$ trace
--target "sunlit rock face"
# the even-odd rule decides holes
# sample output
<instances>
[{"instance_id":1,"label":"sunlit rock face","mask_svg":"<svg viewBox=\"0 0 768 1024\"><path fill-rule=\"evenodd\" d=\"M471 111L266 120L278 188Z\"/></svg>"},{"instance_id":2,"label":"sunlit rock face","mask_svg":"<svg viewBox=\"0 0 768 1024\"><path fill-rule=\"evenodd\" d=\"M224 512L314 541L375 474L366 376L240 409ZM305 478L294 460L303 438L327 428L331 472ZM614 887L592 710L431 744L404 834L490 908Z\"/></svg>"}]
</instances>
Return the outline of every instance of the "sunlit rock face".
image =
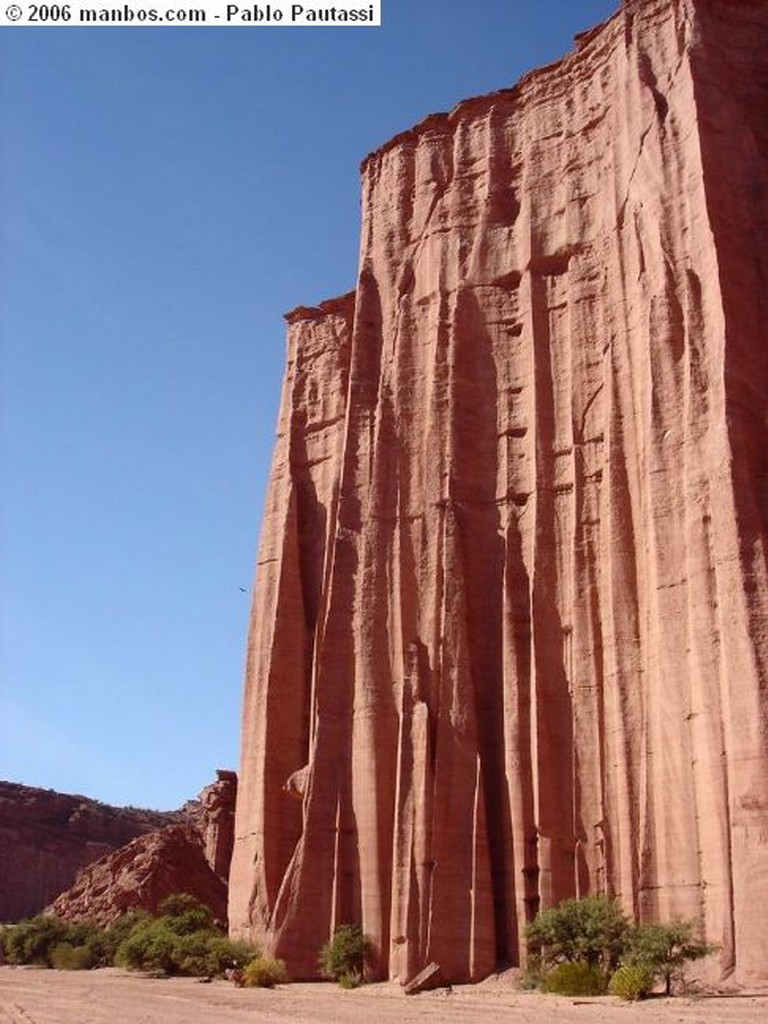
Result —
<instances>
[{"instance_id":1,"label":"sunlit rock face","mask_svg":"<svg viewBox=\"0 0 768 1024\"><path fill-rule=\"evenodd\" d=\"M0 922L11 922L38 914L57 896L72 885L80 872L90 864L139 836L181 821L183 816L178 812L160 812L130 807L115 807L78 795L72 795L0 780Z\"/></svg>"},{"instance_id":2,"label":"sunlit rock face","mask_svg":"<svg viewBox=\"0 0 768 1024\"><path fill-rule=\"evenodd\" d=\"M181 893L193 896L205 904L220 923L227 924L227 887L207 862L201 833L194 826L177 824L138 837L128 844L106 855L83 870L72 887L57 897L46 911L66 921L89 921L107 927L126 913L142 910L154 914L161 913L163 902L170 896Z\"/></svg>"},{"instance_id":3,"label":"sunlit rock face","mask_svg":"<svg viewBox=\"0 0 768 1024\"><path fill-rule=\"evenodd\" d=\"M79 871L73 885L60 893L46 910L66 920L88 920L107 926L124 914L138 909L157 914L167 896L184 893L194 896L210 908L215 919L224 924L227 920L227 883L232 852L237 774L220 768L216 781L203 789L196 799L187 802L180 811L164 815L153 812L142 812L155 821L155 828L99 858Z\"/></svg>"},{"instance_id":4,"label":"sunlit rock face","mask_svg":"<svg viewBox=\"0 0 768 1024\"><path fill-rule=\"evenodd\" d=\"M768 593L766 571L768 513L768 5L758 0L647 0L626 4L610 21L578 39L576 52L505 91L465 102L395 138L363 163L361 261L355 294L289 315L288 362L261 544L251 628L230 904L231 926L287 960L294 978L315 975L318 949L340 922L359 922L375 942L379 973L404 980L433 960L450 980L479 979L500 965L520 962L524 925L539 909L590 891L612 893L640 920L695 918L719 949L721 976L743 982L768 978Z\"/></svg>"}]
</instances>

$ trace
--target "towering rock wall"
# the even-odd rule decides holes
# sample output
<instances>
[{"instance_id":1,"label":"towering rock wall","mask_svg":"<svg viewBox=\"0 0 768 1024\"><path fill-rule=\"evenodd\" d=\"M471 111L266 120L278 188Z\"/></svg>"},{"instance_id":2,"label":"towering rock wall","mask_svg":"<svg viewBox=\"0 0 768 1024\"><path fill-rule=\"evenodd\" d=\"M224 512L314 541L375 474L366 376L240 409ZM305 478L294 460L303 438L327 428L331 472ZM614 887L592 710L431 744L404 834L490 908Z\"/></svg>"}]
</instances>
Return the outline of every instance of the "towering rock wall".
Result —
<instances>
[{"instance_id":1,"label":"towering rock wall","mask_svg":"<svg viewBox=\"0 0 768 1024\"><path fill-rule=\"evenodd\" d=\"M476 979L521 957L523 926L537 910L574 894L613 893L641 920L695 917L721 949L722 974L745 980L767 978L768 858L768 418L768 6L755 0L643 0L579 39L578 51L503 92L467 101L399 136L364 162L361 267L355 295L289 315L289 359L261 547L250 640L230 904L231 926L287 959L295 977L314 975L318 949L339 922L359 921L376 944L380 972L404 979L433 959L450 979Z\"/></svg>"}]
</instances>

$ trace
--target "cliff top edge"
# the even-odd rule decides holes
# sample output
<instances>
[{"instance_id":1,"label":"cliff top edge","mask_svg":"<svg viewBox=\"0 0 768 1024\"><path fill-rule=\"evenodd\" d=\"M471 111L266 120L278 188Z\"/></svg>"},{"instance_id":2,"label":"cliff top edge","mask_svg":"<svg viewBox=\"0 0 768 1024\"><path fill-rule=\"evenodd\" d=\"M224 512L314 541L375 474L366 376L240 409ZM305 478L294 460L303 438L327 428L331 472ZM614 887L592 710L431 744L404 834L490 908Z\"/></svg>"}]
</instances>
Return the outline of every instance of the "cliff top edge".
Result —
<instances>
[{"instance_id":1,"label":"cliff top edge","mask_svg":"<svg viewBox=\"0 0 768 1024\"><path fill-rule=\"evenodd\" d=\"M617 0L618 8L609 18L575 35L573 48L554 61L534 68L524 73L514 85L461 100L449 111L428 114L413 126L398 133L365 156L360 165L360 172L362 176L374 161L396 147L405 143L414 142L431 130L448 126L470 113L476 116L485 113L500 101L518 101L525 92L541 78L548 76L575 58L581 58L586 50L623 14L640 7L649 0Z\"/></svg>"},{"instance_id":2,"label":"cliff top edge","mask_svg":"<svg viewBox=\"0 0 768 1024\"><path fill-rule=\"evenodd\" d=\"M354 305L357 292L353 289L341 295L324 300L315 306L299 305L283 315L284 320L290 325L298 322L319 319L331 314L348 314Z\"/></svg>"}]
</instances>

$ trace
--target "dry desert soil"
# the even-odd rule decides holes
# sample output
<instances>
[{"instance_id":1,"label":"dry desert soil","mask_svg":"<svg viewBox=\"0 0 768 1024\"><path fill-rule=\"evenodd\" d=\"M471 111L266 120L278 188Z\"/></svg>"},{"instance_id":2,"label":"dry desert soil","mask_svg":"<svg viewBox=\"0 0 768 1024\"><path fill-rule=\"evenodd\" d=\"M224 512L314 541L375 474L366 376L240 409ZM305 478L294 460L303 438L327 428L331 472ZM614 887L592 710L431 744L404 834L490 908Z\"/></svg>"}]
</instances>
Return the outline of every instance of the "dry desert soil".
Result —
<instances>
[{"instance_id":1,"label":"dry desert soil","mask_svg":"<svg viewBox=\"0 0 768 1024\"><path fill-rule=\"evenodd\" d=\"M90 972L60 972L0 966L0 1024L252 1024L426 1024L450 1021L456 1024L490 1024L505 1021L526 1024L681 1024L760 1024L768 1020L768 993L722 997L655 999L639 1004L624 1004L612 999L572 999L521 992L502 980L408 997L394 984L372 985L348 992L329 984L294 984L271 991L238 989L223 981L203 984L194 979L151 979L112 969Z\"/></svg>"}]
</instances>

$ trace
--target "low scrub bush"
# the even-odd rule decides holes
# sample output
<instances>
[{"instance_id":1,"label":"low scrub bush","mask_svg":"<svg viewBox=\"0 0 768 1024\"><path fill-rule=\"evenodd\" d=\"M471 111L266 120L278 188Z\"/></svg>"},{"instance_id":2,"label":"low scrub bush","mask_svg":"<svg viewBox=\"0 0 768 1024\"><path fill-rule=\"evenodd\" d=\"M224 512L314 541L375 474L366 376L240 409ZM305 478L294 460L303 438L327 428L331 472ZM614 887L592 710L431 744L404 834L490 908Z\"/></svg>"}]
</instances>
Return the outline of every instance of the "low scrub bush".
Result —
<instances>
[{"instance_id":1,"label":"low scrub bush","mask_svg":"<svg viewBox=\"0 0 768 1024\"><path fill-rule=\"evenodd\" d=\"M133 970L142 970L152 973L167 974L178 973L176 960L174 954L179 937L166 926L162 919L156 919L138 924L120 944L116 952L115 962L118 966Z\"/></svg>"},{"instance_id":2,"label":"low scrub bush","mask_svg":"<svg viewBox=\"0 0 768 1024\"><path fill-rule=\"evenodd\" d=\"M655 978L664 982L666 995L671 995L673 982L683 982L686 963L705 957L715 951L716 947L695 938L693 921L675 921L664 924L649 924L638 926L632 936L622 963L642 967L651 972Z\"/></svg>"},{"instance_id":3,"label":"low scrub bush","mask_svg":"<svg viewBox=\"0 0 768 1024\"><path fill-rule=\"evenodd\" d=\"M89 970L99 966L98 960L92 948L86 945L80 946L73 946L68 943L63 943L53 947L50 952L51 965L54 969L63 970Z\"/></svg>"},{"instance_id":4,"label":"low scrub bush","mask_svg":"<svg viewBox=\"0 0 768 1024\"><path fill-rule=\"evenodd\" d=\"M140 923L152 921L152 915L142 910L132 910L118 918L102 933L109 964L114 964L117 951L120 945Z\"/></svg>"},{"instance_id":5,"label":"low scrub bush","mask_svg":"<svg viewBox=\"0 0 768 1024\"><path fill-rule=\"evenodd\" d=\"M285 984L288 980L288 976L285 963L279 959L272 959L264 957L257 957L246 964L243 973L243 984L247 987L272 988L279 984Z\"/></svg>"},{"instance_id":6,"label":"low scrub bush","mask_svg":"<svg viewBox=\"0 0 768 1024\"><path fill-rule=\"evenodd\" d=\"M571 996L595 996L604 994L606 990L606 979L601 969L595 964L590 964L585 961L562 962L547 971L542 975L542 988L549 993Z\"/></svg>"},{"instance_id":7,"label":"low scrub bush","mask_svg":"<svg viewBox=\"0 0 768 1024\"><path fill-rule=\"evenodd\" d=\"M356 975L362 980L364 973L365 965L372 953L372 947L369 939L364 934L359 925L345 924L337 928L332 939L322 948L319 959L319 964L322 974L326 977L340 982L343 977L349 979ZM347 987L355 987L348 984Z\"/></svg>"},{"instance_id":8,"label":"low scrub bush","mask_svg":"<svg viewBox=\"0 0 768 1024\"><path fill-rule=\"evenodd\" d=\"M196 976L224 976L227 971L241 969L254 957L255 948L249 944L234 942L221 933L201 931L178 937L174 945L174 959L177 969L174 973Z\"/></svg>"},{"instance_id":9,"label":"low scrub bush","mask_svg":"<svg viewBox=\"0 0 768 1024\"><path fill-rule=\"evenodd\" d=\"M532 969L525 970L520 979L519 986L522 991L534 991L543 987L543 980L540 972Z\"/></svg>"},{"instance_id":10,"label":"low scrub bush","mask_svg":"<svg viewBox=\"0 0 768 1024\"><path fill-rule=\"evenodd\" d=\"M339 986L343 989L350 990L359 987L363 982L363 977L358 971L353 971L341 975L338 979Z\"/></svg>"},{"instance_id":11,"label":"low scrub bush","mask_svg":"<svg viewBox=\"0 0 768 1024\"><path fill-rule=\"evenodd\" d=\"M58 918L40 915L33 918L20 921L3 929L2 938L4 958L8 964L50 966L50 950L59 943L65 941L66 927Z\"/></svg>"},{"instance_id":12,"label":"low scrub bush","mask_svg":"<svg viewBox=\"0 0 768 1024\"><path fill-rule=\"evenodd\" d=\"M172 896L161 905L161 916L154 918L147 916L140 916L116 947L115 961L118 965L131 969L166 975L220 976L230 969L241 969L253 958L257 951L252 945L231 940L215 926L209 909L189 895Z\"/></svg>"},{"instance_id":13,"label":"low scrub bush","mask_svg":"<svg viewBox=\"0 0 768 1024\"><path fill-rule=\"evenodd\" d=\"M72 969L88 969L109 964L109 956L103 938L103 933L96 925L80 922L67 922L50 915L39 915L4 928L0 937L4 961L17 965L31 965Z\"/></svg>"},{"instance_id":14,"label":"low scrub bush","mask_svg":"<svg viewBox=\"0 0 768 1024\"><path fill-rule=\"evenodd\" d=\"M583 962L600 968L606 976L616 968L627 945L632 926L628 918L615 901L601 896L593 896L582 899L569 899L552 908L541 913L527 926L526 931L530 965L534 971L538 969L546 971L561 963Z\"/></svg>"},{"instance_id":15,"label":"low scrub bush","mask_svg":"<svg viewBox=\"0 0 768 1024\"><path fill-rule=\"evenodd\" d=\"M646 965L639 963L632 964L628 963L621 966L615 971L610 980L608 990L610 994L627 1001L635 1001L647 997L654 987L656 980L654 971Z\"/></svg>"},{"instance_id":16,"label":"low scrub bush","mask_svg":"<svg viewBox=\"0 0 768 1024\"><path fill-rule=\"evenodd\" d=\"M251 943L241 940L234 940L222 935L223 943L215 948L218 950L220 968L217 973L224 973L228 970L242 970L253 959L259 956L259 949Z\"/></svg>"},{"instance_id":17,"label":"low scrub bush","mask_svg":"<svg viewBox=\"0 0 768 1024\"><path fill-rule=\"evenodd\" d=\"M211 911L192 896L181 894L170 897L161 906L162 914L156 918L141 910L126 914L106 929L84 922L66 922L46 914L0 929L0 959L10 964L29 964L69 970L88 969L116 964L126 968L160 974L179 974L203 976L219 976L231 969L242 969L258 952L251 944L231 940L215 925Z\"/></svg>"},{"instance_id":18,"label":"low scrub bush","mask_svg":"<svg viewBox=\"0 0 768 1024\"><path fill-rule=\"evenodd\" d=\"M212 912L209 907L192 895L185 893L169 895L159 906L159 915L166 923L168 927L178 935L185 935L212 930L215 926Z\"/></svg>"},{"instance_id":19,"label":"low scrub bush","mask_svg":"<svg viewBox=\"0 0 768 1024\"><path fill-rule=\"evenodd\" d=\"M627 999L641 998L662 980L669 995L674 982L682 980L686 963L712 953L716 948L695 938L695 924L689 921L634 926L616 903L602 896L593 896L581 900L571 899L539 914L525 929L528 948L527 978L547 991L557 991L563 994L587 994L578 986L597 986L599 977L604 991L606 978L615 978L611 991Z\"/></svg>"}]
</instances>

